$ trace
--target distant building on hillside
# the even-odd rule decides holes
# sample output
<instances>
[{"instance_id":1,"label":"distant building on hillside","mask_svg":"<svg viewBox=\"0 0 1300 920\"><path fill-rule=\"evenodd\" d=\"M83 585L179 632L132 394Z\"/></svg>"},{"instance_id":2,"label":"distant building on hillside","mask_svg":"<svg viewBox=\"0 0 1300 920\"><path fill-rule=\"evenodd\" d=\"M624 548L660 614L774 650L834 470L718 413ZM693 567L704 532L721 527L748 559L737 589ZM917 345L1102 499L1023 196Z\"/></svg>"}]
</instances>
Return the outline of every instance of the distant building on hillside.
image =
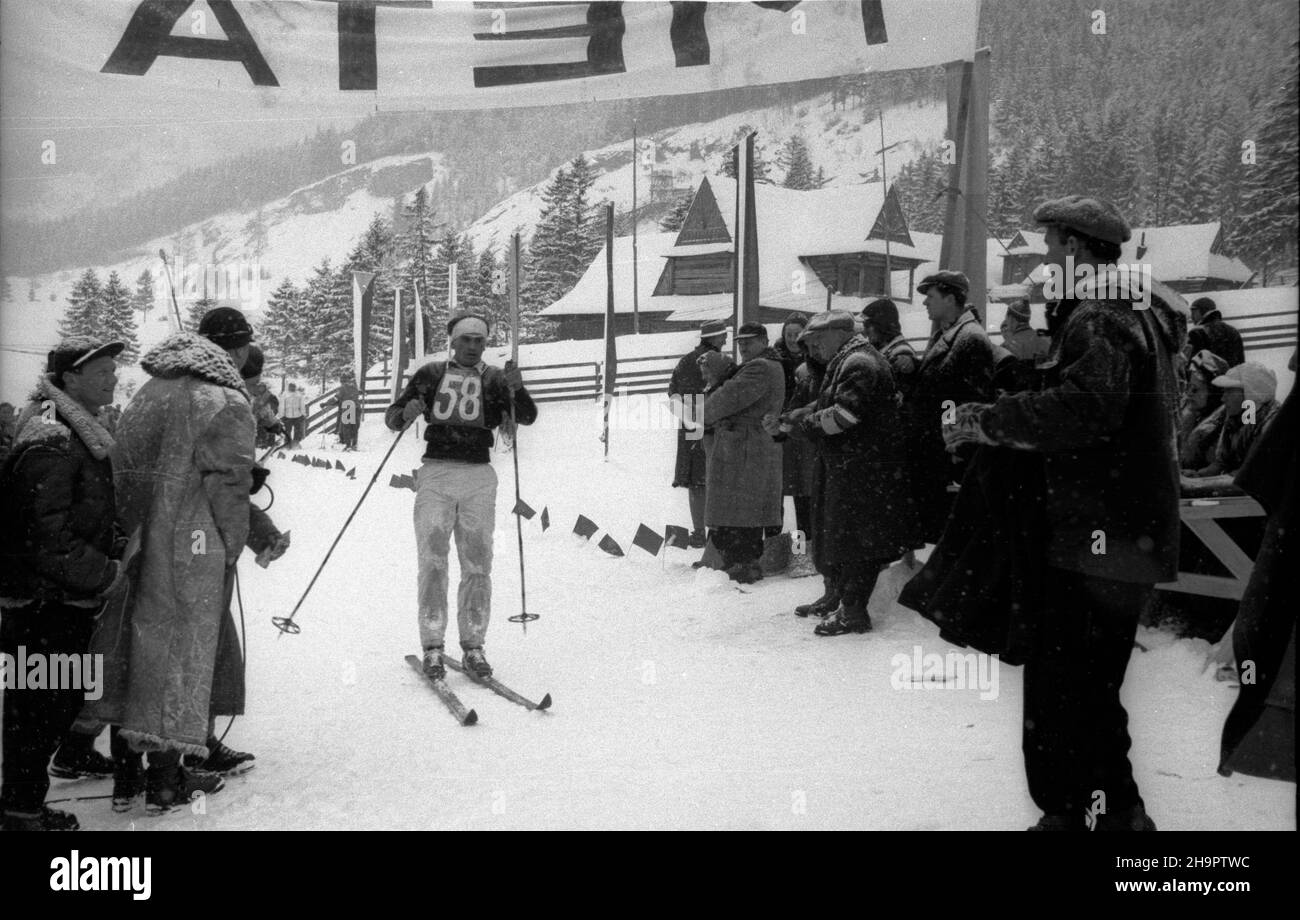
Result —
<instances>
[{"instance_id":1,"label":"distant building on hillside","mask_svg":"<svg viewBox=\"0 0 1300 920\"><path fill-rule=\"evenodd\" d=\"M802 191L759 183L755 190L760 285L760 321L778 323L791 312L815 313L832 307L857 311L871 299L889 294L910 301L917 268L926 258L914 246L898 197L879 183ZM680 330L713 319L729 319L733 310L735 189L734 179L702 177L679 232L641 236L638 244L639 302L642 332ZM586 338L603 334L605 299L605 255L603 249L572 291L540 314L558 322L560 338ZM617 333L631 332L631 239L615 240L615 299Z\"/></svg>"}]
</instances>

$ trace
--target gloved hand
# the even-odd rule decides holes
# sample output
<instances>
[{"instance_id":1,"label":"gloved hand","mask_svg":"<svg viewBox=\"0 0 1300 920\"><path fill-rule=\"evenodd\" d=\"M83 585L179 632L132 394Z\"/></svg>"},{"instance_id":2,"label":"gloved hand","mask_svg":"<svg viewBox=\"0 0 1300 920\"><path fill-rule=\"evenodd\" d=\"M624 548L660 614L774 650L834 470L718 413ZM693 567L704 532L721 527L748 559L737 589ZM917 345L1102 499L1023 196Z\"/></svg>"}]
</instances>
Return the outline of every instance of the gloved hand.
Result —
<instances>
[{"instance_id":1,"label":"gloved hand","mask_svg":"<svg viewBox=\"0 0 1300 920\"><path fill-rule=\"evenodd\" d=\"M277 438L283 438L287 432L281 420L277 419L272 425L266 426L266 431Z\"/></svg>"},{"instance_id":2,"label":"gloved hand","mask_svg":"<svg viewBox=\"0 0 1300 920\"><path fill-rule=\"evenodd\" d=\"M950 425L942 426L941 430L947 451L953 452L962 446L969 443L990 445L997 443L985 433L981 424L982 415L991 407L987 403L966 403L957 407L955 421Z\"/></svg>"},{"instance_id":3,"label":"gloved hand","mask_svg":"<svg viewBox=\"0 0 1300 920\"><path fill-rule=\"evenodd\" d=\"M416 418L422 416L425 410L425 404L420 398L415 398L408 402L403 410L402 417L404 422L409 423Z\"/></svg>"},{"instance_id":4,"label":"gloved hand","mask_svg":"<svg viewBox=\"0 0 1300 920\"><path fill-rule=\"evenodd\" d=\"M259 466L254 466L251 471L252 475L252 485L250 491L250 495L255 494L261 489L270 473L269 469Z\"/></svg>"},{"instance_id":5,"label":"gloved hand","mask_svg":"<svg viewBox=\"0 0 1300 920\"><path fill-rule=\"evenodd\" d=\"M781 424L780 417L776 414L765 414L761 423L764 431L771 436L776 436L781 433Z\"/></svg>"},{"instance_id":6,"label":"gloved hand","mask_svg":"<svg viewBox=\"0 0 1300 920\"><path fill-rule=\"evenodd\" d=\"M523 386L522 372L515 365L513 361L507 361L503 375L506 383L513 394Z\"/></svg>"}]
</instances>

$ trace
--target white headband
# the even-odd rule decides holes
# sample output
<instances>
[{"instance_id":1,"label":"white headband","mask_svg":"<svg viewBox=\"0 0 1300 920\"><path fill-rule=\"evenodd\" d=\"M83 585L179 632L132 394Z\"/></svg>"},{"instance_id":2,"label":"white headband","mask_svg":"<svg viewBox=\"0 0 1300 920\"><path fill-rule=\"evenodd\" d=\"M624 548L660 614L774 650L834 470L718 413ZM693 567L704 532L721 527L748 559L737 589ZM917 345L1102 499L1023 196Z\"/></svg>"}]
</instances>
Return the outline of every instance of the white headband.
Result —
<instances>
[{"instance_id":1,"label":"white headband","mask_svg":"<svg viewBox=\"0 0 1300 920\"><path fill-rule=\"evenodd\" d=\"M453 341L463 335L480 335L486 338L488 334L487 324L480 318L471 316L463 318L456 322L452 328L449 339Z\"/></svg>"}]
</instances>

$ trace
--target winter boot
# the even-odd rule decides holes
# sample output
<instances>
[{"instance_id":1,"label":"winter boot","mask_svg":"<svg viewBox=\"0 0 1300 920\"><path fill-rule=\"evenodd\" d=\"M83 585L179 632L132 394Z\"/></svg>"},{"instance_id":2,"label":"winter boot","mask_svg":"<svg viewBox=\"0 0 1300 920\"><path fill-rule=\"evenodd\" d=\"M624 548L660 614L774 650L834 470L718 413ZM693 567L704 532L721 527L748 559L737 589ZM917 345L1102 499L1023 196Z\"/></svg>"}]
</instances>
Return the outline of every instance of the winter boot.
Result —
<instances>
[{"instance_id":1,"label":"winter boot","mask_svg":"<svg viewBox=\"0 0 1300 920\"><path fill-rule=\"evenodd\" d=\"M177 807L190 803L202 795L212 795L224 788L224 780L220 775L200 770L192 770L182 765L179 756L173 755L151 755L151 761L146 773L146 813L152 816L164 814Z\"/></svg>"},{"instance_id":2,"label":"winter boot","mask_svg":"<svg viewBox=\"0 0 1300 920\"><path fill-rule=\"evenodd\" d=\"M792 553L790 563L786 570L787 576L791 578L809 577L818 574L813 558L811 543L806 543L804 553Z\"/></svg>"},{"instance_id":3,"label":"winter boot","mask_svg":"<svg viewBox=\"0 0 1300 920\"><path fill-rule=\"evenodd\" d=\"M1156 831L1156 826L1141 804L1131 808L1112 813L1105 813L1096 815L1094 829L1098 831Z\"/></svg>"},{"instance_id":4,"label":"winter boot","mask_svg":"<svg viewBox=\"0 0 1300 920\"><path fill-rule=\"evenodd\" d=\"M746 563L736 563L730 566L725 570L730 579L740 584L752 584L760 580L765 576L760 563L752 562Z\"/></svg>"},{"instance_id":5,"label":"winter boot","mask_svg":"<svg viewBox=\"0 0 1300 920\"><path fill-rule=\"evenodd\" d=\"M423 650L422 666L425 676L432 680L443 680L446 676L446 670L442 660L444 646L436 646Z\"/></svg>"},{"instance_id":6,"label":"winter boot","mask_svg":"<svg viewBox=\"0 0 1300 920\"><path fill-rule=\"evenodd\" d=\"M1065 814L1044 814L1037 823L1026 830L1035 832L1082 831L1087 830L1087 824L1082 816L1071 813Z\"/></svg>"},{"instance_id":7,"label":"winter boot","mask_svg":"<svg viewBox=\"0 0 1300 920\"><path fill-rule=\"evenodd\" d=\"M762 555L758 561L763 575L774 575L786 570L790 564L792 556L791 552L792 542L790 533L781 533L764 539Z\"/></svg>"},{"instance_id":8,"label":"winter boot","mask_svg":"<svg viewBox=\"0 0 1300 920\"><path fill-rule=\"evenodd\" d=\"M56 751L48 767L48 772L52 776L64 779L95 778L111 776L114 772L113 762L94 749L95 736L69 731Z\"/></svg>"},{"instance_id":9,"label":"winter boot","mask_svg":"<svg viewBox=\"0 0 1300 920\"><path fill-rule=\"evenodd\" d=\"M688 540L688 544L690 548L701 548L705 546L706 542L706 533L702 530L697 530L690 533Z\"/></svg>"},{"instance_id":10,"label":"winter boot","mask_svg":"<svg viewBox=\"0 0 1300 920\"><path fill-rule=\"evenodd\" d=\"M481 647L464 649L463 664L472 677L487 678L492 677L492 668L487 662Z\"/></svg>"},{"instance_id":11,"label":"winter boot","mask_svg":"<svg viewBox=\"0 0 1300 920\"><path fill-rule=\"evenodd\" d=\"M864 606L858 604L848 605L842 601L838 608L828 615L827 619L816 626L813 632L820 636L835 636L850 633L865 633L871 630L872 624Z\"/></svg>"},{"instance_id":12,"label":"winter boot","mask_svg":"<svg viewBox=\"0 0 1300 920\"><path fill-rule=\"evenodd\" d=\"M255 765L255 755L245 752L236 751L226 746L214 737L209 737L206 742L209 752L208 758L197 765L197 769L226 776L240 775L252 769Z\"/></svg>"},{"instance_id":13,"label":"winter boot","mask_svg":"<svg viewBox=\"0 0 1300 920\"><path fill-rule=\"evenodd\" d=\"M129 745L114 728L111 745L114 757L114 782L112 794L112 811L120 813L129 811L134 804L134 800L145 791L145 769L143 761L143 755L130 749Z\"/></svg>"},{"instance_id":14,"label":"winter boot","mask_svg":"<svg viewBox=\"0 0 1300 920\"><path fill-rule=\"evenodd\" d=\"M74 831L80 828L79 822L75 815L46 806L42 806L39 812L14 812L6 811L0 821L0 829L7 831Z\"/></svg>"},{"instance_id":15,"label":"winter boot","mask_svg":"<svg viewBox=\"0 0 1300 920\"><path fill-rule=\"evenodd\" d=\"M812 615L824 617L839 606L841 598L829 578L824 578L824 592L822 596L812 603L796 606L795 611L796 616L805 617Z\"/></svg>"}]
</instances>

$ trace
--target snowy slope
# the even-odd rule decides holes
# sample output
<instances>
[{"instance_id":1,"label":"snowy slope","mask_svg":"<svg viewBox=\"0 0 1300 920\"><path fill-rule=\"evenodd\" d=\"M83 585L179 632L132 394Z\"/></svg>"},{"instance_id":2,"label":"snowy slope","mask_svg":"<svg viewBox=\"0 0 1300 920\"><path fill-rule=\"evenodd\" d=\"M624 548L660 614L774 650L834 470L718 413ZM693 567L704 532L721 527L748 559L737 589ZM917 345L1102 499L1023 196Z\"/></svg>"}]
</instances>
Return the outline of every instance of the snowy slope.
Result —
<instances>
[{"instance_id":1,"label":"snowy slope","mask_svg":"<svg viewBox=\"0 0 1300 920\"><path fill-rule=\"evenodd\" d=\"M452 685L480 715L480 725L461 729L401 657L417 650L411 492L387 487L388 476L417 466L421 447L407 434L297 616L301 636L278 638L269 618L290 612L394 437L374 418L365 422L359 454L333 454L312 438L313 453L357 465L357 478L273 460L274 519L294 536L286 557L262 571L247 554L240 570L248 655L249 715L236 721L227 743L258 755L257 768L205 802L205 813L146 819L142 807L118 817L103 800L72 804L84 827L146 830L373 828L708 828L1021 829L1037 817L1024 785L1020 753L1021 671L1002 666L995 699L974 689L896 689L894 655L951 651L928 622L891 602L900 585L892 570L871 604L877 631L863 636L820 639L789 611L819 593L817 579L768 578L743 595L719 573L689 568L699 551L670 550L661 561L630 545L637 524L688 523L684 493L669 488L674 435L667 431L615 431L608 462L602 461L594 409L571 404L543 406L541 419L520 438L523 496L536 510L548 506L553 526L544 534L536 517L524 525L529 610L542 616L526 632L505 618L521 609L510 454L493 455L499 478L493 621L486 649L501 678L529 696L554 695L551 714L528 713L453 674ZM1136 773L1149 809L1162 829L1281 829L1295 826L1293 785L1215 773L1220 729L1235 692L1202 671L1206 643L1146 632L1134 653L1123 695L1131 713ZM614 559L570 533L577 512L586 514L617 539L628 556ZM107 792L107 783L57 784L52 796Z\"/></svg>"}]
</instances>

